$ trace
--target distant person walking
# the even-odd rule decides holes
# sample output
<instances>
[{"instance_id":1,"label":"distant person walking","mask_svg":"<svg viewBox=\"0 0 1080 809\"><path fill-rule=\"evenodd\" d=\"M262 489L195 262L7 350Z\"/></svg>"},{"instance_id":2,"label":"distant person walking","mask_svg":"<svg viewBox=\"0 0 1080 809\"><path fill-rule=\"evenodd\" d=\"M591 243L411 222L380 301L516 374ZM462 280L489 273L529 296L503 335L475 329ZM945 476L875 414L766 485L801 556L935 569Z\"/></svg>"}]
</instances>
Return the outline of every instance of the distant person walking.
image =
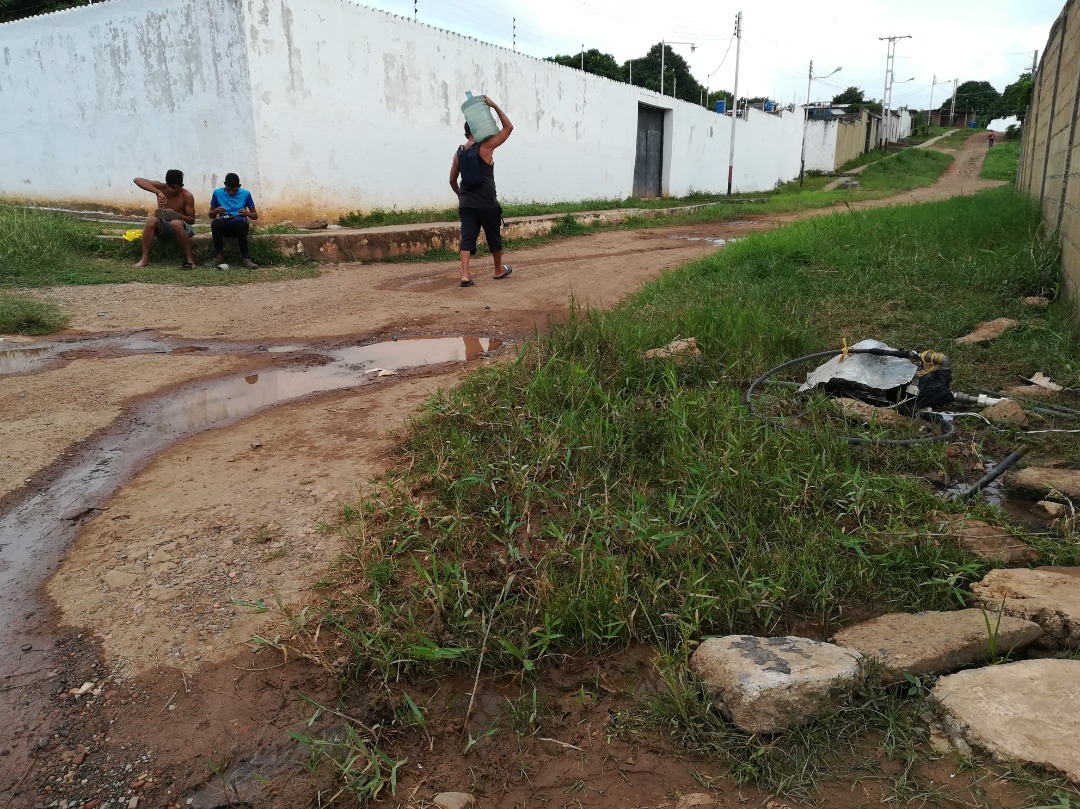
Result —
<instances>
[{"instance_id":1,"label":"distant person walking","mask_svg":"<svg viewBox=\"0 0 1080 809\"><path fill-rule=\"evenodd\" d=\"M995 133L992 131L990 131L987 136L988 148L993 147L995 140Z\"/></svg>"},{"instance_id":2,"label":"distant person walking","mask_svg":"<svg viewBox=\"0 0 1080 809\"><path fill-rule=\"evenodd\" d=\"M468 123L463 127L467 140L455 153L451 166L449 180L451 187L459 199L459 216L461 223L460 257L461 265L461 288L475 285L470 273L470 258L475 254L477 239L482 227L494 262L494 278L499 281L512 274L512 268L502 264L503 252L500 231L502 210L497 200L493 160L493 151L508 139L514 126L498 105L485 95L483 99L497 114L502 128L498 133L479 143L475 142Z\"/></svg>"},{"instance_id":3,"label":"distant person walking","mask_svg":"<svg viewBox=\"0 0 1080 809\"><path fill-rule=\"evenodd\" d=\"M150 264L150 249L156 237L175 238L187 257L181 266L184 271L194 269L195 262L190 241L194 234L193 226L195 215L193 195L183 187L183 171L171 169L166 172L164 183L136 177L133 182L138 187L156 195L159 207L147 218L142 235L142 259L134 265L142 268Z\"/></svg>"}]
</instances>

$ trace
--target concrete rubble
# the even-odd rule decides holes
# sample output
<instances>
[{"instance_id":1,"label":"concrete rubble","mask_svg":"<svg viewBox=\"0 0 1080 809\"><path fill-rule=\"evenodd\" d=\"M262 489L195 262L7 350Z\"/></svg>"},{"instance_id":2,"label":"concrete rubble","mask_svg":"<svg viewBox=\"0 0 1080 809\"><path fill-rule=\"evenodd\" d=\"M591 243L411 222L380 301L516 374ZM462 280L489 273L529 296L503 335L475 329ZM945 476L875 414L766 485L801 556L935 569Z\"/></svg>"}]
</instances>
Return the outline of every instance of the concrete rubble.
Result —
<instances>
[{"instance_id":1,"label":"concrete rubble","mask_svg":"<svg viewBox=\"0 0 1080 809\"><path fill-rule=\"evenodd\" d=\"M1045 633L1044 644L1052 648L1080 649L1080 568L1063 568L1044 567L1034 569L1018 568L993 570L971 588L979 605L993 612L1000 610L1006 615L1025 619L1040 625Z\"/></svg>"},{"instance_id":2,"label":"concrete rubble","mask_svg":"<svg viewBox=\"0 0 1080 809\"><path fill-rule=\"evenodd\" d=\"M1075 719L1080 713L1080 660L1043 659L1025 661L965 671L941 678L931 694L942 710L944 727L952 736L988 753L997 760L1008 763L1017 762L1061 773L1072 782L1080 783L1080 723Z\"/></svg>"},{"instance_id":3,"label":"concrete rubble","mask_svg":"<svg viewBox=\"0 0 1080 809\"><path fill-rule=\"evenodd\" d=\"M892 613L836 632L834 641L837 645L857 650L868 658L878 659L882 667L883 683L902 682L905 672L918 676L951 672L990 659L993 654L1000 655L1026 647L1042 635L1042 628L1030 621L1003 615L999 623L997 614L979 609L967 609L952 612Z\"/></svg>"},{"instance_id":4,"label":"concrete rubble","mask_svg":"<svg viewBox=\"0 0 1080 809\"><path fill-rule=\"evenodd\" d=\"M759 638L745 634L706 639L692 656L691 665L696 674L718 701L722 715L742 730L753 733L778 733L805 723L833 707L860 679L860 655L855 651L830 644L797 637Z\"/></svg>"}]
</instances>

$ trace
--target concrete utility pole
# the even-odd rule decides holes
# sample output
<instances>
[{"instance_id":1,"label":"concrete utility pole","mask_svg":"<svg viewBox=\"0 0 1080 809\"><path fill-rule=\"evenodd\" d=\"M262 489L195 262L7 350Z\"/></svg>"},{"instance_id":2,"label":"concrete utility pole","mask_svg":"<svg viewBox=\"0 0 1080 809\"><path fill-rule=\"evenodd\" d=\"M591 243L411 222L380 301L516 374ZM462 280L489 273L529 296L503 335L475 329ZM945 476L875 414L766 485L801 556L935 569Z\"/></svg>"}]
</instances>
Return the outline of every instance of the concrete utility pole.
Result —
<instances>
[{"instance_id":1,"label":"concrete utility pole","mask_svg":"<svg viewBox=\"0 0 1080 809\"><path fill-rule=\"evenodd\" d=\"M882 144L883 148L887 148L889 137L890 109L895 57L896 40L911 38L910 34L901 36L879 37L879 41L888 41L885 83L882 100L883 112L883 135Z\"/></svg>"},{"instance_id":2,"label":"concrete utility pole","mask_svg":"<svg viewBox=\"0 0 1080 809\"><path fill-rule=\"evenodd\" d=\"M1037 67L1038 54L1038 50L1033 51L1033 58L1032 67L1031 71L1032 79L1034 79Z\"/></svg>"},{"instance_id":3,"label":"concrete utility pole","mask_svg":"<svg viewBox=\"0 0 1080 809\"><path fill-rule=\"evenodd\" d=\"M950 121L949 125L951 126L955 125L955 114L957 90L958 79L954 77L950 113Z\"/></svg>"},{"instance_id":4,"label":"concrete utility pole","mask_svg":"<svg viewBox=\"0 0 1080 809\"><path fill-rule=\"evenodd\" d=\"M801 149L801 157L799 181L801 187L804 181L805 159L806 136L809 123L810 101L811 84L813 77L813 61L811 60L809 66L807 95L806 100L806 105L804 109L804 125ZM820 76L817 78L828 78L843 69L839 67L825 76Z\"/></svg>"},{"instance_id":5,"label":"concrete utility pole","mask_svg":"<svg viewBox=\"0 0 1080 809\"><path fill-rule=\"evenodd\" d=\"M927 115L927 127L929 128L931 123L932 105L933 96L934 88L936 84L936 74L934 74L932 79L931 92Z\"/></svg>"},{"instance_id":6,"label":"concrete utility pole","mask_svg":"<svg viewBox=\"0 0 1080 809\"><path fill-rule=\"evenodd\" d=\"M512 17L513 31L513 49L516 53L516 17Z\"/></svg>"},{"instance_id":7,"label":"concrete utility pole","mask_svg":"<svg viewBox=\"0 0 1080 809\"><path fill-rule=\"evenodd\" d=\"M737 45L735 75L732 102L732 120L730 142L727 193L730 197L732 193L736 122L738 118L738 84L741 46L741 35L742 11L736 14L735 33Z\"/></svg>"},{"instance_id":8,"label":"concrete utility pole","mask_svg":"<svg viewBox=\"0 0 1080 809\"><path fill-rule=\"evenodd\" d=\"M582 44L581 47L581 70L584 71L584 44Z\"/></svg>"}]
</instances>

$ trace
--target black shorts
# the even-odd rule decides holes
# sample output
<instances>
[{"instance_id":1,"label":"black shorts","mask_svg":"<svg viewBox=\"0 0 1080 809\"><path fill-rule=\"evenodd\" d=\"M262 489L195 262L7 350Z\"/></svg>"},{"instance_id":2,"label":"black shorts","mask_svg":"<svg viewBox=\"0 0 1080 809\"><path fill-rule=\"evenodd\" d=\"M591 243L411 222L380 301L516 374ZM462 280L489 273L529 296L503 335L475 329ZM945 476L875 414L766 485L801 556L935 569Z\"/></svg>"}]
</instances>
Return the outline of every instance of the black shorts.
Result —
<instances>
[{"instance_id":1,"label":"black shorts","mask_svg":"<svg viewBox=\"0 0 1080 809\"><path fill-rule=\"evenodd\" d=\"M481 228L483 229L489 250L493 253L502 250L502 242L500 232L502 217L502 207L488 208L459 208L459 215L462 227L461 238L459 250L475 254L477 241Z\"/></svg>"}]
</instances>

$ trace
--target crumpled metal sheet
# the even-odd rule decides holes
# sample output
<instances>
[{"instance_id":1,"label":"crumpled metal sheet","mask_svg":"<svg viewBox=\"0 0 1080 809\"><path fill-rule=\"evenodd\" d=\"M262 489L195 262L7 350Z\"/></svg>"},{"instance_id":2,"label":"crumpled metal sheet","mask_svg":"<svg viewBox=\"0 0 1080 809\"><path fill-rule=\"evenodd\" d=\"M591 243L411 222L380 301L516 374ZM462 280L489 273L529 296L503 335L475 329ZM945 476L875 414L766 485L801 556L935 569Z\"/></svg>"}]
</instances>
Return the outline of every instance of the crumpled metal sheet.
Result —
<instances>
[{"instance_id":1,"label":"crumpled metal sheet","mask_svg":"<svg viewBox=\"0 0 1080 809\"><path fill-rule=\"evenodd\" d=\"M805 391L824 385L834 388L844 382L876 390L887 391L910 383L918 369L915 363L904 358L863 354L849 354L843 363L839 354L808 374L806 382L798 390ZM870 338L857 343L851 348L892 348L884 343Z\"/></svg>"}]
</instances>

